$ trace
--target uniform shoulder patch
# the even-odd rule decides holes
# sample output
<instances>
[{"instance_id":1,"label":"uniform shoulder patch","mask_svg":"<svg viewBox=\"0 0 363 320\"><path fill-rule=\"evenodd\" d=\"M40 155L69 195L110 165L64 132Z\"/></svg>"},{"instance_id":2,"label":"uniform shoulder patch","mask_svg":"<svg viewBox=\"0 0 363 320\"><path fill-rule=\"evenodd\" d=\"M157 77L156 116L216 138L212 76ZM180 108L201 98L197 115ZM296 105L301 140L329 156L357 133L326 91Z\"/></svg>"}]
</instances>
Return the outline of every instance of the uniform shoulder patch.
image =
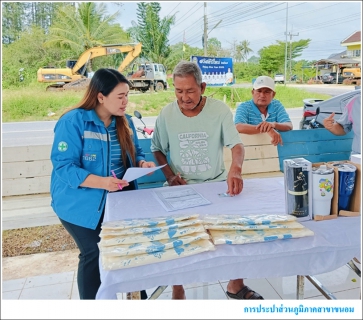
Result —
<instances>
[{"instance_id":1,"label":"uniform shoulder patch","mask_svg":"<svg viewBox=\"0 0 363 320\"><path fill-rule=\"evenodd\" d=\"M58 146L58 150L61 152L65 152L68 148L68 144L64 141L60 141L62 142L59 142Z\"/></svg>"}]
</instances>

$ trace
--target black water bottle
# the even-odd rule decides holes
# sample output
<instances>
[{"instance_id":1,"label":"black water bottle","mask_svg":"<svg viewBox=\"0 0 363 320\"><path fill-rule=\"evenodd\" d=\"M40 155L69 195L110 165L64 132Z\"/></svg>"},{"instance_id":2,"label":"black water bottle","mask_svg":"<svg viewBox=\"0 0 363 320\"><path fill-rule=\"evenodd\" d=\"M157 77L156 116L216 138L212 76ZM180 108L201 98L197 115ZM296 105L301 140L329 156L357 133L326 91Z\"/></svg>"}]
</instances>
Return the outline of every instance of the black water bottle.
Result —
<instances>
[{"instance_id":1,"label":"black water bottle","mask_svg":"<svg viewBox=\"0 0 363 320\"><path fill-rule=\"evenodd\" d=\"M286 174L287 192L287 202L288 214L294 215L298 218L305 217L309 215L309 210L308 187L308 176L307 171L303 170L302 166L296 163L290 163L285 173Z\"/></svg>"}]
</instances>

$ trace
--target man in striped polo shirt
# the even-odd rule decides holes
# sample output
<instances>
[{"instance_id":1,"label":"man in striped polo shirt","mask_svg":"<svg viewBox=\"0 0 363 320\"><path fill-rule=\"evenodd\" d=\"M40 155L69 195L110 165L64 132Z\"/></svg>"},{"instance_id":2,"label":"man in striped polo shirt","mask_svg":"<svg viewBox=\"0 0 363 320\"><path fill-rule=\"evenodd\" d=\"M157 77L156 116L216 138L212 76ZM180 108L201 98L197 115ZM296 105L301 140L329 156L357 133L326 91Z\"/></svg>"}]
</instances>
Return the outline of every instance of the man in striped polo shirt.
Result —
<instances>
[{"instance_id":1,"label":"man in striped polo shirt","mask_svg":"<svg viewBox=\"0 0 363 320\"><path fill-rule=\"evenodd\" d=\"M279 100L274 99L276 94L275 89L275 84L273 79L267 76L259 76L253 84L252 96L251 100L241 103L237 108L234 122L239 133L251 134L268 133L271 137L271 142L275 147L279 144L283 144L281 136L278 131L288 131L293 129L293 126L288 114Z\"/></svg>"}]
</instances>

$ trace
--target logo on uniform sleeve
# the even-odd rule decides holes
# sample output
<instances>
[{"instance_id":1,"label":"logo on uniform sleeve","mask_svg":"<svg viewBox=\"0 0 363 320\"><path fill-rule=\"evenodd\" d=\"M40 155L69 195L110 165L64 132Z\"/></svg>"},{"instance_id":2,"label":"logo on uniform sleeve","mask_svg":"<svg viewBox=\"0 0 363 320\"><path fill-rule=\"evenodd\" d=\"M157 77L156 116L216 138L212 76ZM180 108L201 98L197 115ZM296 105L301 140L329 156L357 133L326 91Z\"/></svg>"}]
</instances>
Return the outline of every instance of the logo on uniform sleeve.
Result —
<instances>
[{"instance_id":1,"label":"logo on uniform sleeve","mask_svg":"<svg viewBox=\"0 0 363 320\"><path fill-rule=\"evenodd\" d=\"M59 142L58 146L58 150L61 152L65 152L68 148L68 144L66 142L62 141L60 142Z\"/></svg>"}]
</instances>

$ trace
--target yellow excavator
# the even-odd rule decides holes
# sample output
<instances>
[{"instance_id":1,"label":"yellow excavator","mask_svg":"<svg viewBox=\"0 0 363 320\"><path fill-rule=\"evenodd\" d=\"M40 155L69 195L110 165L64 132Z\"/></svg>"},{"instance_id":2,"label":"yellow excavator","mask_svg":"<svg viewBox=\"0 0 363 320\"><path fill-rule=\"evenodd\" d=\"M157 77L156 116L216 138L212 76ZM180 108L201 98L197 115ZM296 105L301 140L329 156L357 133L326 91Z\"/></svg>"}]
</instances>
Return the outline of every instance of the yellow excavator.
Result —
<instances>
[{"instance_id":1,"label":"yellow excavator","mask_svg":"<svg viewBox=\"0 0 363 320\"><path fill-rule=\"evenodd\" d=\"M88 86L91 79L87 76L86 66L89 60L97 57L120 53L128 53L122 62L118 69L121 72L135 60L141 53L142 43L132 43L128 44L104 45L91 48L82 53L78 60L67 60L67 68L56 68L48 67L40 68L37 72L37 78L38 82L53 83L47 87L46 90L52 90L61 91L69 89L83 89Z\"/></svg>"},{"instance_id":2,"label":"yellow excavator","mask_svg":"<svg viewBox=\"0 0 363 320\"><path fill-rule=\"evenodd\" d=\"M343 84L348 85L354 85L352 84L359 86L361 85L361 68L359 67L354 67L350 68L344 68L342 71L342 75L344 79L343 82Z\"/></svg>"}]
</instances>

